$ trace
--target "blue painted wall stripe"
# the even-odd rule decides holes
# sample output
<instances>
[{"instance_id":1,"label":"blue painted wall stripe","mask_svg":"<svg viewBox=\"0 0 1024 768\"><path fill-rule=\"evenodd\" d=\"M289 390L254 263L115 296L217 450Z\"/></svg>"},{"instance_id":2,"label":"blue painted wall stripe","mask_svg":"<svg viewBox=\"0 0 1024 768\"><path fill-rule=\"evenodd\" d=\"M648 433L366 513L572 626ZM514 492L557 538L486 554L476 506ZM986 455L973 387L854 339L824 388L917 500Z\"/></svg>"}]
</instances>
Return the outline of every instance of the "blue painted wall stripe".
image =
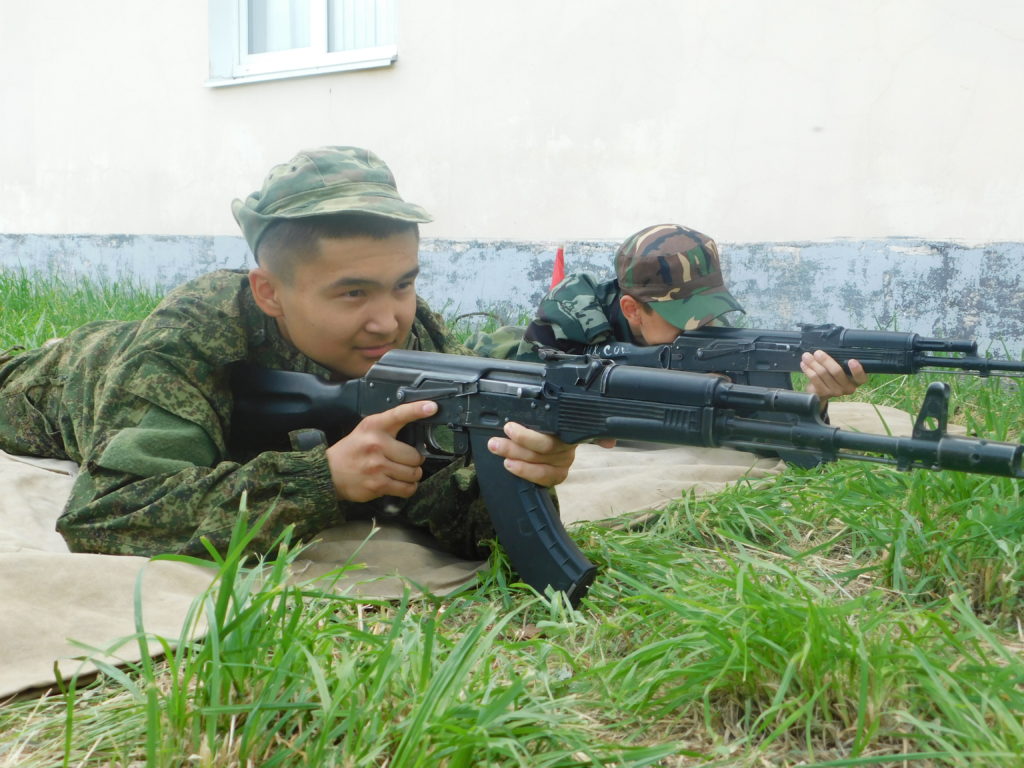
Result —
<instances>
[{"instance_id":1,"label":"blue painted wall stripe","mask_svg":"<svg viewBox=\"0 0 1024 768\"><path fill-rule=\"evenodd\" d=\"M932 336L977 338L984 349L991 344L995 354L1020 355L1024 349L1024 243L1005 242L971 245L904 238L870 240L742 244L720 243L724 269L732 291L748 310L750 326L791 329L799 322L832 322L849 327L897 329ZM456 241L424 238L421 245L420 293L446 316L490 310L509 323L531 313L549 284L555 249L564 244L567 271L588 271L602 277L609 276L616 243L601 241L550 243L514 241ZM20 267L64 274L70 279L83 274L105 279L128 279L165 289L212 269L251 267L252 258L241 237L0 234L0 268Z\"/></svg>"}]
</instances>

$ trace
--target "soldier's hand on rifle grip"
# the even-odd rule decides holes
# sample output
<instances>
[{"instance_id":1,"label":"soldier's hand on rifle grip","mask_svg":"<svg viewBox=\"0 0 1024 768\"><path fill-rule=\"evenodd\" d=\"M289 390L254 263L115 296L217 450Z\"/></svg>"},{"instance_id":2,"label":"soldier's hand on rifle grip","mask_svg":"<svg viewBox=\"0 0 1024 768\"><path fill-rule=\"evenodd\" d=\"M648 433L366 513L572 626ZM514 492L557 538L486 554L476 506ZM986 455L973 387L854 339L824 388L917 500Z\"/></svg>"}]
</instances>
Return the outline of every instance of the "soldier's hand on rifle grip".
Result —
<instances>
[{"instance_id":1,"label":"soldier's hand on rifle grip","mask_svg":"<svg viewBox=\"0 0 1024 768\"><path fill-rule=\"evenodd\" d=\"M550 487L563 482L566 478L575 456L575 445L567 444L553 436L537 432L514 422L509 422L503 428L506 438L493 437L488 443L488 448L497 455L505 458L505 467L512 474L541 486Z\"/></svg>"},{"instance_id":2,"label":"soldier's hand on rifle grip","mask_svg":"<svg viewBox=\"0 0 1024 768\"><path fill-rule=\"evenodd\" d=\"M365 417L348 435L328 448L326 453L337 497L343 501L364 502L384 496L410 497L414 494L423 473L421 468L424 458L415 447L397 439L398 432L409 423L434 414L438 407L435 402L428 400L402 404L392 409Z\"/></svg>"},{"instance_id":3,"label":"soldier's hand on rifle grip","mask_svg":"<svg viewBox=\"0 0 1024 768\"><path fill-rule=\"evenodd\" d=\"M823 408L830 398L852 394L857 388L868 380L868 376L859 361L853 360L848 361L849 375L836 360L822 350L817 350L813 354L804 353L800 362L801 369L808 379L807 391L818 395Z\"/></svg>"}]
</instances>

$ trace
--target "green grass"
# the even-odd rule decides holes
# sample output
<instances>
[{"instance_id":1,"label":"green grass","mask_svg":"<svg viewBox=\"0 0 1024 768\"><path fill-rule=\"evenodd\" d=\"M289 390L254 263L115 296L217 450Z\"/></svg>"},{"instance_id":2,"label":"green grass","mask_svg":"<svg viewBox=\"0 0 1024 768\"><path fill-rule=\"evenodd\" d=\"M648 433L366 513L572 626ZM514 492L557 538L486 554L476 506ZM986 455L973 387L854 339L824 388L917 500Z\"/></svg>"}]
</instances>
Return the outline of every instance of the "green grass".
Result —
<instances>
[{"instance_id":1,"label":"green grass","mask_svg":"<svg viewBox=\"0 0 1024 768\"><path fill-rule=\"evenodd\" d=\"M45 276L18 270L0 270L0 352L14 346L35 347L52 338L58 337L89 321L106 319L123 320L141 319L154 307L161 297L158 292L136 285L80 279L70 283L58 276Z\"/></svg>"},{"instance_id":2,"label":"green grass","mask_svg":"<svg viewBox=\"0 0 1024 768\"><path fill-rule=\"evenodd\" d=\"M204 641L148 637L149 646L167 650L159 662L147 659L46 697L21 699L0 707L0 766L523 766L1024 766L1024 512L1019 481L943 472L902 473L885 466L842 462L811 470L790 469L774 480L737 484L707 499L682 498L640 531L581 525L573 535L602 571L579 610L516 585L502 558L496 557L478 587L447 599L360 600L334 595L321 586L288 584L283 574L300 549L285 539L273 558L243 564L241 553L248 531L237 529L232 549L216 564L218 579L194 610L208 625ZM4 339L30 345L99 316L136 317L157 299L106 287L42 286L46 320L24 308L8 316L7 278L0 276ZM1001 380L951 377L956 420L981 436L1018 441L1024 421L1021 390ZM931 377L876 377L857 394L862 400L915 410Z\"/></svg>"}]
</instances>

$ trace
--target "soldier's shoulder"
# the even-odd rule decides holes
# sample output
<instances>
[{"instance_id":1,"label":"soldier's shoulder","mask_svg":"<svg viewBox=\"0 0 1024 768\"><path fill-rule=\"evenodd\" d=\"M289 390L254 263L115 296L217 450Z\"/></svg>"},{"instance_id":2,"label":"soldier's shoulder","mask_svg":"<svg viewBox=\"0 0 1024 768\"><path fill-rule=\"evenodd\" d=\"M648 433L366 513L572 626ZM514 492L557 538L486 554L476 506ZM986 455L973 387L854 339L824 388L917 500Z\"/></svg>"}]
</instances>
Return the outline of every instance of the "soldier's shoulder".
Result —
<instances>
[{"instance_id":1,"label":"soldier's shoulder","mask_svg":"<svg viewBox=\"0 0 1024 768\"><path fill-rule=\"evenodd\" d=\"M517 326L503 326L491 331L477 330L468 337L465 345L471 353L477 356L504 359L511 359L516 357L524 337L525 328Z\"/></svg>"},{"instance_id":2,"label":"soldier's shoulder","mask_svg":"<svg viewBox=\"0 0 1024 768\"><path fill-rule=\"evenodd\" d=\"M562 281L551 288L545 299L556 300L567 300L582 295L599 295L607 292L606 284L613 281L601 281L593 274L585 272L568 274Z\"/></svg>"},{"instance_id":3,"label":"soldier's shoulder","mask_svg":"<svg viewBox=\"0 0 1024 768\"><path fill-rule=\"evenodd\" d=\"M233 300L248 286L248 270L217 270L196 277L181 284L169 291L163 303L187 300L201 300L211 303L219 303L226 299Z\"/></svg>"},{"instance_id":4,"label":"soldier's shoulder","mask_svg":"<svg viewBox=\"0 0 1024 768\"><path fill-rule=\"evenodd\" d=\"M417 306L413 331L415 346L426 351L433 351L462 354L466 354L467 350L457 341L441 314L434 311L423 298L417 297Z\"/></svg>"}]
</instances>

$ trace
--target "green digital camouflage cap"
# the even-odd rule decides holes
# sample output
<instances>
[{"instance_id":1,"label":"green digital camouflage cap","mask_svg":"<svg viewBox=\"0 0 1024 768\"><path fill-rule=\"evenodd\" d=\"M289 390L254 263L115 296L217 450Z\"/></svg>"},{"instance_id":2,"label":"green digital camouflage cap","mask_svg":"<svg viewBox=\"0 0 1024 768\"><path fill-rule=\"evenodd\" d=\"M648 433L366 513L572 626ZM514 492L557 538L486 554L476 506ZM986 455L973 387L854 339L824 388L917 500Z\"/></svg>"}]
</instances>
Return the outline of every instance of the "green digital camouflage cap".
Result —
<instances>
[{"instance_id":1,"label":"green digital camouflage cap","mask_svg":"<svg viewBox=\"0 0 1024 768\"><path fill-rule=\"evenodd\" d=\"M621 244L616 253L615 264L619 286L624 292L649 305L671 324L682 330L690 330L702 326L726 313L733 311L744 312L743 308L725 288L715 240L699 232L677 225L663 224L646 228L634 234Z\"/></svg>"},{"instance_id":2,"label":"green digital camouflage cap","mask_svg":"<svg viewBox=\"0 0 1024 768\"><path fill-rule=\"evenodd\" d=\"M345 146L329 146L300 152L288 162L274 166L266 178L261 189L249 195L244 201L237 199L232 202L232 211L254 255L261 239L269 226L277 220L341 213L356 213L371 214L412 223L424 223L433 220L422 207L404 201L398 192L394 177L387 165L373 152L361 148Z\"/></svg>"}]
</instances>

